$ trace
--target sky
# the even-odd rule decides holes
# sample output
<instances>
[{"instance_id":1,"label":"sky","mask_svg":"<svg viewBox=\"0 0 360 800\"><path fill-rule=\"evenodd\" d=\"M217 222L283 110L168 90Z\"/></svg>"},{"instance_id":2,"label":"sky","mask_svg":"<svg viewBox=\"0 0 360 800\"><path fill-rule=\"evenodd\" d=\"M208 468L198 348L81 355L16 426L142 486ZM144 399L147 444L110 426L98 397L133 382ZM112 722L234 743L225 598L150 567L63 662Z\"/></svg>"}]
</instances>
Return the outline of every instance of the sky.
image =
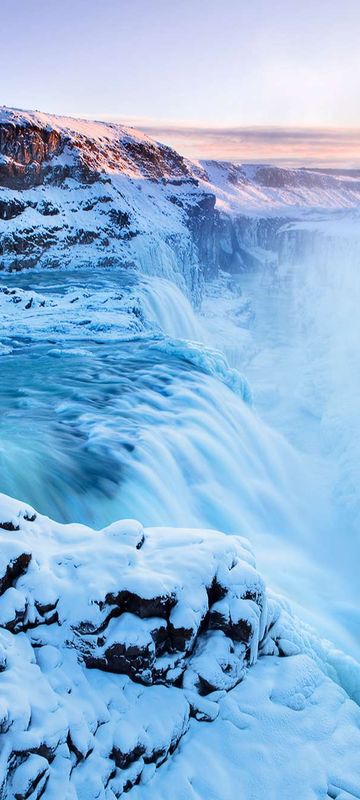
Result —
<instances>
[{"instance_id":1,"label":"sky","mask_svg":"<svg viewBox=\"0 0 360 800\"><path fill-rule=\"evenodd\" d=\"M124 120L142 128L191 157L210 157L252 160L307 161L352 165L360 162L360 0L222 0L57 0L1 0L0 104L99 119Z\"/></svg>"}]
</instances>

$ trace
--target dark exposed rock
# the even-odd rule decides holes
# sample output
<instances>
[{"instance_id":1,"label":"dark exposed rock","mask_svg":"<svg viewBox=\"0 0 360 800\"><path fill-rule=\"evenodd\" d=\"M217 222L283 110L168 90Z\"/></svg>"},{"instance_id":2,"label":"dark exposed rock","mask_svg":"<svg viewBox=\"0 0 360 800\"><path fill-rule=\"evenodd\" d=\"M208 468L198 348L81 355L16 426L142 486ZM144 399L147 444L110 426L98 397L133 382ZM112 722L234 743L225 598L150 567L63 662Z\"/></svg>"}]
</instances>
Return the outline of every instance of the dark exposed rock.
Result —
<instances>
[{"instance_id":1,"label":"dark exposed rock","mask_svg":"<svg viewBox=\"0 0 360 800\"><path fill-rule=\"evenodd\" d=\"M126 154L130 161L140 166L146 178L161 180L170 169L171 173L181 177L190 178L190 173L184 158L170 148L165 146L159 146L149 141L140 142L128 140L124 140L123 146Z\"/></svg>"},{"instance_id":2,"label":"dark exposed rock","mask_svg":"<svg viewBox=\"0 0 360 800\"><path fill-rule=\"evenodd\" d=\"M15 583L18 578L25 573L32 557L30 553L22 553L8 563L5 572L1 578L0 576L0 594L2 594Z\"/></svg>"},{"instance_id":3,"label":"dark exposed rock","mask_svg":"<svg viewBox=\"0 0 360 800\"><path fill-rule=\"evenodd\" d=\"M118 209L112 208L109 213L109 217L112 223L121 228L127 227L130 223L130 219L129 214Z\"/></svg>"},{"instance_id":4,"label":"dark exposed rock","mask_svg":"<svg viewBox=\"0 0 360 800\"><path fill-rule=\"evenodd\" d=\"M172 649L175 651L186 652L189 647L189 643L191 643L194 637L194 628L174 627L170 622L169 627L169 633Z\"/></svg>"},{"instance_id":5,"label":"dark exposed rock","mask_svg":"<svg viewBox=\"0 0 360 800\"><path fill-rule=\"evenodd\" d=\"M9 220L13 219L22 214L27 206L27 204L19 200L13 199L6 200L0 199L0 219L5 220Z\"/></svg>"},{"instance_id":6,"label":"dark exposed rock","mask_svg":"<svg viewBox=\"0 0 360 800\"><path fill-rule=\"evenodd\" d=\"M40 203L39 203L37 207L38 212L44 216L54 216L59 214L60 210L49 201L44 201Z\"/></svg>"},{"instance_id":7,"label":"dark exposed rock","mask_svg":"<svg viewBox=\"0 0 360 800\"><path fill-rule=\"evenodd\" d=\"M43 604L38 601L35 601L35 606L41 616L44 616L56 610L56 608L58 601L54 603L49 603Z\"/></svg>"},{"instance_id":8,"label":"dark exposed rock","mask_svg":"<svg viewBox=\"0 0 360 800\"><path fill-rule=\"evenodd\" d=\"M23 519L26 521L33 522L36 520L36 513L31 513L27 511L25 511L23 515Z\"/></svg>"},{"instance_id":9,"label":"dark exposed rock","mask_svg":"<svg viewBox=\"0 0 360 800\"><path fill-rule=\"evenodd\" d=\"M128 675L134 680L139 680L146 683L145 673L150 673L155 661L155 653L151 650L149 646L141 646L131 645L127 647L123 644L117 643L105 650L104 659L91 659L88 661L85 656L85 663L89 666L101 668L116 673Z\"/></svg>"},{"instance_id":10,"label":"dark exposed rock","mask_svg":"<svg viewBox=\"0 0 360 800\"><path fill-rule=\"evenodd\" d=\"M13 522L9 521L10 522L0 522L0 528L4 530L11 531L17 531L20 529L19 525L15 525Z\"/></svg>"},{"instance_id":11,"label":"dark exposed rock","mask_svg":"<svg viewBox=\"0 0 360 800\"><path fill-rule=\"evenodd\" d=\"M105 599L106 604L111 605L116 605L121 613L128 612L137 614L140 618L144 619L154 617L158 617L167 619L171 610L176 605L176 599L175 595L171 594L167 596L161 596L150 598L142 598L135 594L127 591L121 591L116 594L108 594Z\"/></svg>"},{"instance_id":12,"label":"dark exposed rock","mask_svg":"<svg viewBox=\"0 0 360 800\"><path fill-rule=\"evenodd\" d=\"M57 235L62 229L58 227L53 227L50 229L38 228L27 228L20 231L10 233L3 236L0 241L0 256L8 256L13 253L17 256L22 258L31 254L34 250L38 249L38 256L40 256L41 252L57 244Z\"/></svg>"},{"instance_id":13,"label":"dark exposed rock","mask_svg":"<svg viewBox=\"0 0 360 800\"><path fill-rule=\"evenodd\" d=\"M30 755L17 772L14 790L14 794L15 800L28 800L29 797L32 800L39 800L45 791L49 776L49 765L45 758L34 755Z\"/></svg>"},{"instance_id":14,"label":"dark exposed rock","mask_svg":"<svg viewBox=\"0 0 360 800\"><path fill-rule=\"evenodd\" d=\"M111 757L119 768L124 769L128 768L130 764L137 760L144 754L145 750L145 746L140 744L132 750L126 753L123 752L116 747L114 747L111 753Z\"/></svg>"},{"instance_id":15,"label":"dark exposed rock","mask_svg":"<svg viewBox=\"0 0 360 800\"><path fill-rule=\"evenodd\" d=\"M75 742L71 732L69 729L67 736L67 744L70 752L74 754L76 759L76 762L79 763L89 756L92 751L92 747L85 747L85 749L80 749Z\"/></svg>"},{"instance_id":16,"label":"dark exposed rock","mask_svg":"<svg viewBox=\"0 0 360 800\"><path fill-rule=\"evenodd\" d=\"M6 187L14 189L23 189L40 184L44 178L44 163L62 151L65 145L65 141L58 132L50 128L44 127L29 123L25 125L17 124L13 122L1 122L0 127L0 154L3 158L0 162L0 184Z\"/></svg>"}]
</instances>

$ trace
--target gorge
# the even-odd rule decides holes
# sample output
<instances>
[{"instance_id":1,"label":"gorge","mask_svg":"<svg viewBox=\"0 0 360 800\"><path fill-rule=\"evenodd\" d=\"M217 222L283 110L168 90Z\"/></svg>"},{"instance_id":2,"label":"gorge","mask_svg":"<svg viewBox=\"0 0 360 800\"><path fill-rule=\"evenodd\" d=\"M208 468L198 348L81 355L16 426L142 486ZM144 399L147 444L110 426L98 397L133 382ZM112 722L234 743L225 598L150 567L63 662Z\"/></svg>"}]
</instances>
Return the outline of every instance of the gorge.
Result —
<instances>
[{"instance_id":1,"label":"gorge","mask_svg":"<svg viewBox=\"0 0 360 800\"><path fill-rule=\"evenodd\" d=\"M315 170L193 161L127 127L2 108L0 112L0 493L1 573L0 577L1 697L1 791L4 798L114 799L129 791L129 798L220 799L295 796L344 800L360 797L359 745L360 741L359 482L360 430L358 408L360 385L358 361L360 281L358 277L360 178L356 171Z\"/></svg>"}]
</instances>

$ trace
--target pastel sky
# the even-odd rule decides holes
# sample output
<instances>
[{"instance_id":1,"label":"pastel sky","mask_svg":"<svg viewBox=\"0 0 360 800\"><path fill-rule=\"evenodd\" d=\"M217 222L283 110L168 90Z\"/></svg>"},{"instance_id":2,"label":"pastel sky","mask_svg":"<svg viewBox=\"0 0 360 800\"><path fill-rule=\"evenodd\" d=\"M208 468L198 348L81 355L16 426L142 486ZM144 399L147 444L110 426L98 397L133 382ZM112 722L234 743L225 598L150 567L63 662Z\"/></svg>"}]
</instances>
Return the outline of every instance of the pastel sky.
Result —
<instances>
[{"instance_id":1,"label":"pastel sky","mask_svg":"<svg viewBox=\"0 0 360 800\"><path fill-rule=\"evenodd\" d=\"M360 0L60 0L1 0L0 104L74 115L131 121L190 156L298 162L360 164Z\"/></svg>"}]
</instances>

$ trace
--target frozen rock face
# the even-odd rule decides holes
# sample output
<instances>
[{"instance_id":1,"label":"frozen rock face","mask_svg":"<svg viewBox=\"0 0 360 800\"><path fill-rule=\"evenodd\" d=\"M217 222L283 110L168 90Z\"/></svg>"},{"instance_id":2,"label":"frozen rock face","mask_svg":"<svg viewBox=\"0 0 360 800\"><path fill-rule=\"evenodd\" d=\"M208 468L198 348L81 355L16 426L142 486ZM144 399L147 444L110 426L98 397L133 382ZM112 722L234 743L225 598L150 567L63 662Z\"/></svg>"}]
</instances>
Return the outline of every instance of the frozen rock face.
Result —
<instances>
[{"instance_id":1,"label":"frozen rock face","mask_svg":"<svg viewBox=\"0 0 360 800\"><path fill-rule=\"evenodd\" d=\"M271 786L276 797L285 785L294 792L300 776L287 770L289 735L303 769L310 736L312 757L311 769L302 776L309 796L315 785L325 792L327 787L352 788L357 798L360 710L324 672L339 681L341 655L315 639L310 631L290 616L283 602L268 596L246 539L213 531L159 528L145 529L135 520L122 520L98 532L82 525L61 525L10 498L0 494L1 563L0 568L0 793L2 800L56 800L113 800L130 791L135 797L186 797L189 781L193 786L193 797L200 800L208 793L231 800L240 781L246 796L263 797L264 786ZM268 758L258 771L252 761L266 750ZM355 666L344 656L343 673L350 678ZM208 763L217 754L216 770ZM284 765L274 770L273 763Z\"/></svg>"},{"instance_id":2,"label":"frozen rock face","mask_svg":"<svg viewBox=\"0 0 360 800\"><path fill-rule=\"evenodd\" d=\"M115 125L100 123L88 123L31 112L24 112L8 109L2 109L0 119L1 184L11 189L24 189L44 183L62 183L67 177L87 183L96 182L104 168L151 180L174 180L189 179L191 175L183 158L171 149L139 136L134 131ZM62 164L55 159L59 155L65 156Z\"/></svg>"},{"instance_id":3,"label":"frozen rock face","mask_svg":"<svg viewBox=\"0 0 360 800\"><path fill-rule=\"evenodd\" d=\"M10 115L9 121L3 121L0 128L0 150L1 154L0 173L2 185L11 189L23 189L41 183L45 177L47 164L52 157L60 154L65 146L59 132L46 128L39 127L35 124L23 125L15 118L13 122Z\"/></svg>"},{"instance_id":4,"label":"frozen rock face","mask_svg":"<svg viewBox=\"0 0 360 800\"><path fill-rule=\"evenodd\" d=\"M38 266L131 266L146 274L155 274L172 279L192 293L195 299L199 296L202 269L208 256L206 246L214 215L215 198L208 190L201 187L183 158L173 150L157 143L131 129L114 124L92 123L30 112L2 109L0 113L0 268L15 270Z\"/></svg>"},{"instance_id":5,"label":"frozen rock face","mask_svg":"<svg viewBox=\"0 0 360 800\"><path fill-rule=\"evenodd\" d=\"M62 797L94 798L110 786L108 797L118 797L170 757L189 727L189 719L211 722L219 715L218 700L244 678L246 669L262 653L280 654L285 647L281 642L282 630L272 601L268 612L265 588L246 540L212 531L145 529L135 520L120 521L98 532L80 525L62 526L36 514L34 510L2 495L0 512L1 560L0 595L1 783L3 798L55 797L61 786Z\"/></svg>"},{"instance_id":6,"label":"frozen rock face","mask_svg":"<svg viewBox=\"0 0 360 800\"><path fill-rule=\"evenodd\" d=\"M344 170L288 169L267 165L237 165L224 162L206 161L193 168L194 173L198 176L200 185L209 189L215 194L218 214L214 224L212 244L214 257L211 263L216 265L215 272L219 268L231 273L253 269L265 262L277 266L285 261L289 255L302 253L304 247L308 247L308 239L293 231L299 224L306 226L310 211L312 220L328 220L329 224L340 215L357 208L360 202L360 180L358 171Z\"/></svg>"},{"instance_id":7,"label":"frozen rock face","mask_svg":"<svg viewBox=\"0 0 360 800\"><path fill-rule=\"evenodd\" d=\"M31 267L89 267L129 266L143 273L168 278L187 290L195 302L199 302L203 279L217 277L220 268L232 272L251 269L264 259L277 260L284 225L304 218L310 208L321 214L358 205L360 198L360 181L357 172L338 173L303 169L293 170L261 165L236 165L219 162L196 163L186 160L170 148L155 142L133 129L115 124L77 120L3 108L0 112L0 269L20 270Z\"/></svg>"}]
</instances>

